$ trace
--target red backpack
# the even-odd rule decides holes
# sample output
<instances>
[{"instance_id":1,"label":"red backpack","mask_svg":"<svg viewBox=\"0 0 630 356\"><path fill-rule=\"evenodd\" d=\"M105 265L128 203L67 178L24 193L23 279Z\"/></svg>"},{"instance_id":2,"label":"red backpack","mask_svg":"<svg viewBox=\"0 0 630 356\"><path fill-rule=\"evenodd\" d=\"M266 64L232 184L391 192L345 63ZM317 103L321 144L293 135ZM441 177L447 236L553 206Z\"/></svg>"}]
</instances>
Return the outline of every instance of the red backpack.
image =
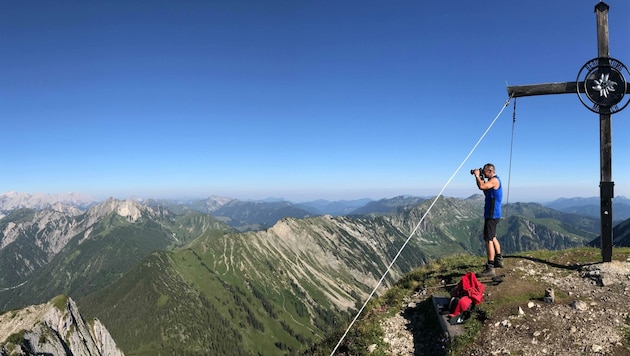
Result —
<instances>
[{"instance_id":1,"label":"red backpack","mask_svg":"<svg viewBox=\"0 0 630 356\"><path fill-rule=\"evenodd\" d=\"M470 317L470 312L473 307L481 303L483 299L483 293L486 286L477 280L476 275L472 272L467 272L462 278L456 287L451 293L451 299L449 305L449 322L452 324L456 324L461 323Z\"/></svg>"}]
</instances>

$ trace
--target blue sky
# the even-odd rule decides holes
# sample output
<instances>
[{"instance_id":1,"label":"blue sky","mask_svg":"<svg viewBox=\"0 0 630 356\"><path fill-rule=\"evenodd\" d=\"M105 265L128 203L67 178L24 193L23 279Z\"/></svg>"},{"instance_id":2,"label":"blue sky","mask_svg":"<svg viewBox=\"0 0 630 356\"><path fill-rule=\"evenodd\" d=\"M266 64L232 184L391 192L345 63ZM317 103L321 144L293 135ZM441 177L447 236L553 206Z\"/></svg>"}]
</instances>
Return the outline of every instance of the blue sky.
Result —
<instances>
[{"instance_id":1,"label":"blue sky","mask_svg":"<svg viewBox=\"0 0 630 356\"><path fill-rule=\"evenodd\" d=\"M0 3L0 113L2 120L0 190L33 193L84 193L99 199L110 197L205 197L216 195L242 199L285 198L294 201L325 199L385 198L401 195L438 195L507 101L506 85L575 81L582 66L597 55L595 1L369 1L356 1L5 1ZM575 94L518 98L510 169L513 100L443 192L447 196L465 197L478 192L468 170L492 161L509 192L508 201L546 201L561 197L599 196L599 117L584 107ZM612 116L614 194L630 196L630 108ZM630 1L609 0L610 55L630 66Z\"/></svg>"}]
</instances>

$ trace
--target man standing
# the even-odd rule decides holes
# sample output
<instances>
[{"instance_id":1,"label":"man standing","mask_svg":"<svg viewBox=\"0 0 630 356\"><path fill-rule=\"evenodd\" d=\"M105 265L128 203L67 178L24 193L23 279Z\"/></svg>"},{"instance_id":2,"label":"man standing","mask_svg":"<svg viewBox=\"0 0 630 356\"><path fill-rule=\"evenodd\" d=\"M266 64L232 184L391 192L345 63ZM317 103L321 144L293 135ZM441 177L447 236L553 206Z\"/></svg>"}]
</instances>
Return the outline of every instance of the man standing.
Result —
<instances>
[{"instance_id":1,"label":"man standing","mask_svg":"<svg viewBox=\"0 0 630 356\"><path fill-rule=\"evenodd\" d=\"M483 237L486 245L487 259L488 261L483 271L476 276L480 277L488 277L495 276L495 267L503 268L503 259L499 242L496 237L496 233L497 225L500 220L501 216L502 186L501 182L495 171L495 166L488 162L483 168L483 173L476 169L473 172L476 182L478 188L483 191L485 196L484 213L484 228Z\"/></svg>"}]
</instances>

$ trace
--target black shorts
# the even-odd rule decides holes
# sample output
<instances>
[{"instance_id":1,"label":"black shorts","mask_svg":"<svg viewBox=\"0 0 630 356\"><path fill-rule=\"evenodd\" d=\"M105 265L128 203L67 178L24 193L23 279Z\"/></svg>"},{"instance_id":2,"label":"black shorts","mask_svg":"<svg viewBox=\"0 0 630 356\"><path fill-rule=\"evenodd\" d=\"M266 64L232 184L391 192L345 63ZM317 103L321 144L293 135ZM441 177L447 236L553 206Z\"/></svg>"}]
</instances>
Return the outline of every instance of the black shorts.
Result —
<instances>
[{"instance_id":1,"label":"black shorts","mask_svg":"<svg viewBox=\"0 0 630 356\"><path fill-rule=\"evenodd\" d=\"M497 225L500 220L501 219L485 219L484 226L484 231L483 238L484 236L484 241L488 242L492 240L495 236L496 238Z\"/></svg>"}]
</instances>

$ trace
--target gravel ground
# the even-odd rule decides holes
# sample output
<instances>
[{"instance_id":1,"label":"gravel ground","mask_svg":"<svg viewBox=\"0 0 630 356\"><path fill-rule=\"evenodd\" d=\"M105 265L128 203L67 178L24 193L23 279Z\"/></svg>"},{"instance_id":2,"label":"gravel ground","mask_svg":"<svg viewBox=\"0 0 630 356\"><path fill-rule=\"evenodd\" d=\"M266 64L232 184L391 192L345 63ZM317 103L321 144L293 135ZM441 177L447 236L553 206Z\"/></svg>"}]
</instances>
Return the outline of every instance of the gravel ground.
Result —
<instances>
[{"instance_id":1,"label":"gravel ground","mask_svg":"<svg viewBox=\"0 0 630 356\"><path fill-rule=\"evenodd\" d=\"M630 262L617 262L589 264L580 266L560 265L539 260L519 257L506 259L506 267L499 271L505 275L503 283L493 286L487 284L483 303L495 303L498 307L494 308L491 315L484 315L482 322L483 326L477 340L461 355L629 355L630 351L626 337L628 330L630 291ZM382 323L385 334L384 341L390 346L387 352L393 355L446 355L445 337L441 329L428 322L424 314L420 305L430 300L431 291L421 290L407 299L400 313ZM551 304L543 299L546 289L553 289L555 298ZM510 302L505 302L505 296L524 294L533 296L529 298L516 298ZM473 317L480 317L477 312Z\"/></svg>"}]
</instances>

